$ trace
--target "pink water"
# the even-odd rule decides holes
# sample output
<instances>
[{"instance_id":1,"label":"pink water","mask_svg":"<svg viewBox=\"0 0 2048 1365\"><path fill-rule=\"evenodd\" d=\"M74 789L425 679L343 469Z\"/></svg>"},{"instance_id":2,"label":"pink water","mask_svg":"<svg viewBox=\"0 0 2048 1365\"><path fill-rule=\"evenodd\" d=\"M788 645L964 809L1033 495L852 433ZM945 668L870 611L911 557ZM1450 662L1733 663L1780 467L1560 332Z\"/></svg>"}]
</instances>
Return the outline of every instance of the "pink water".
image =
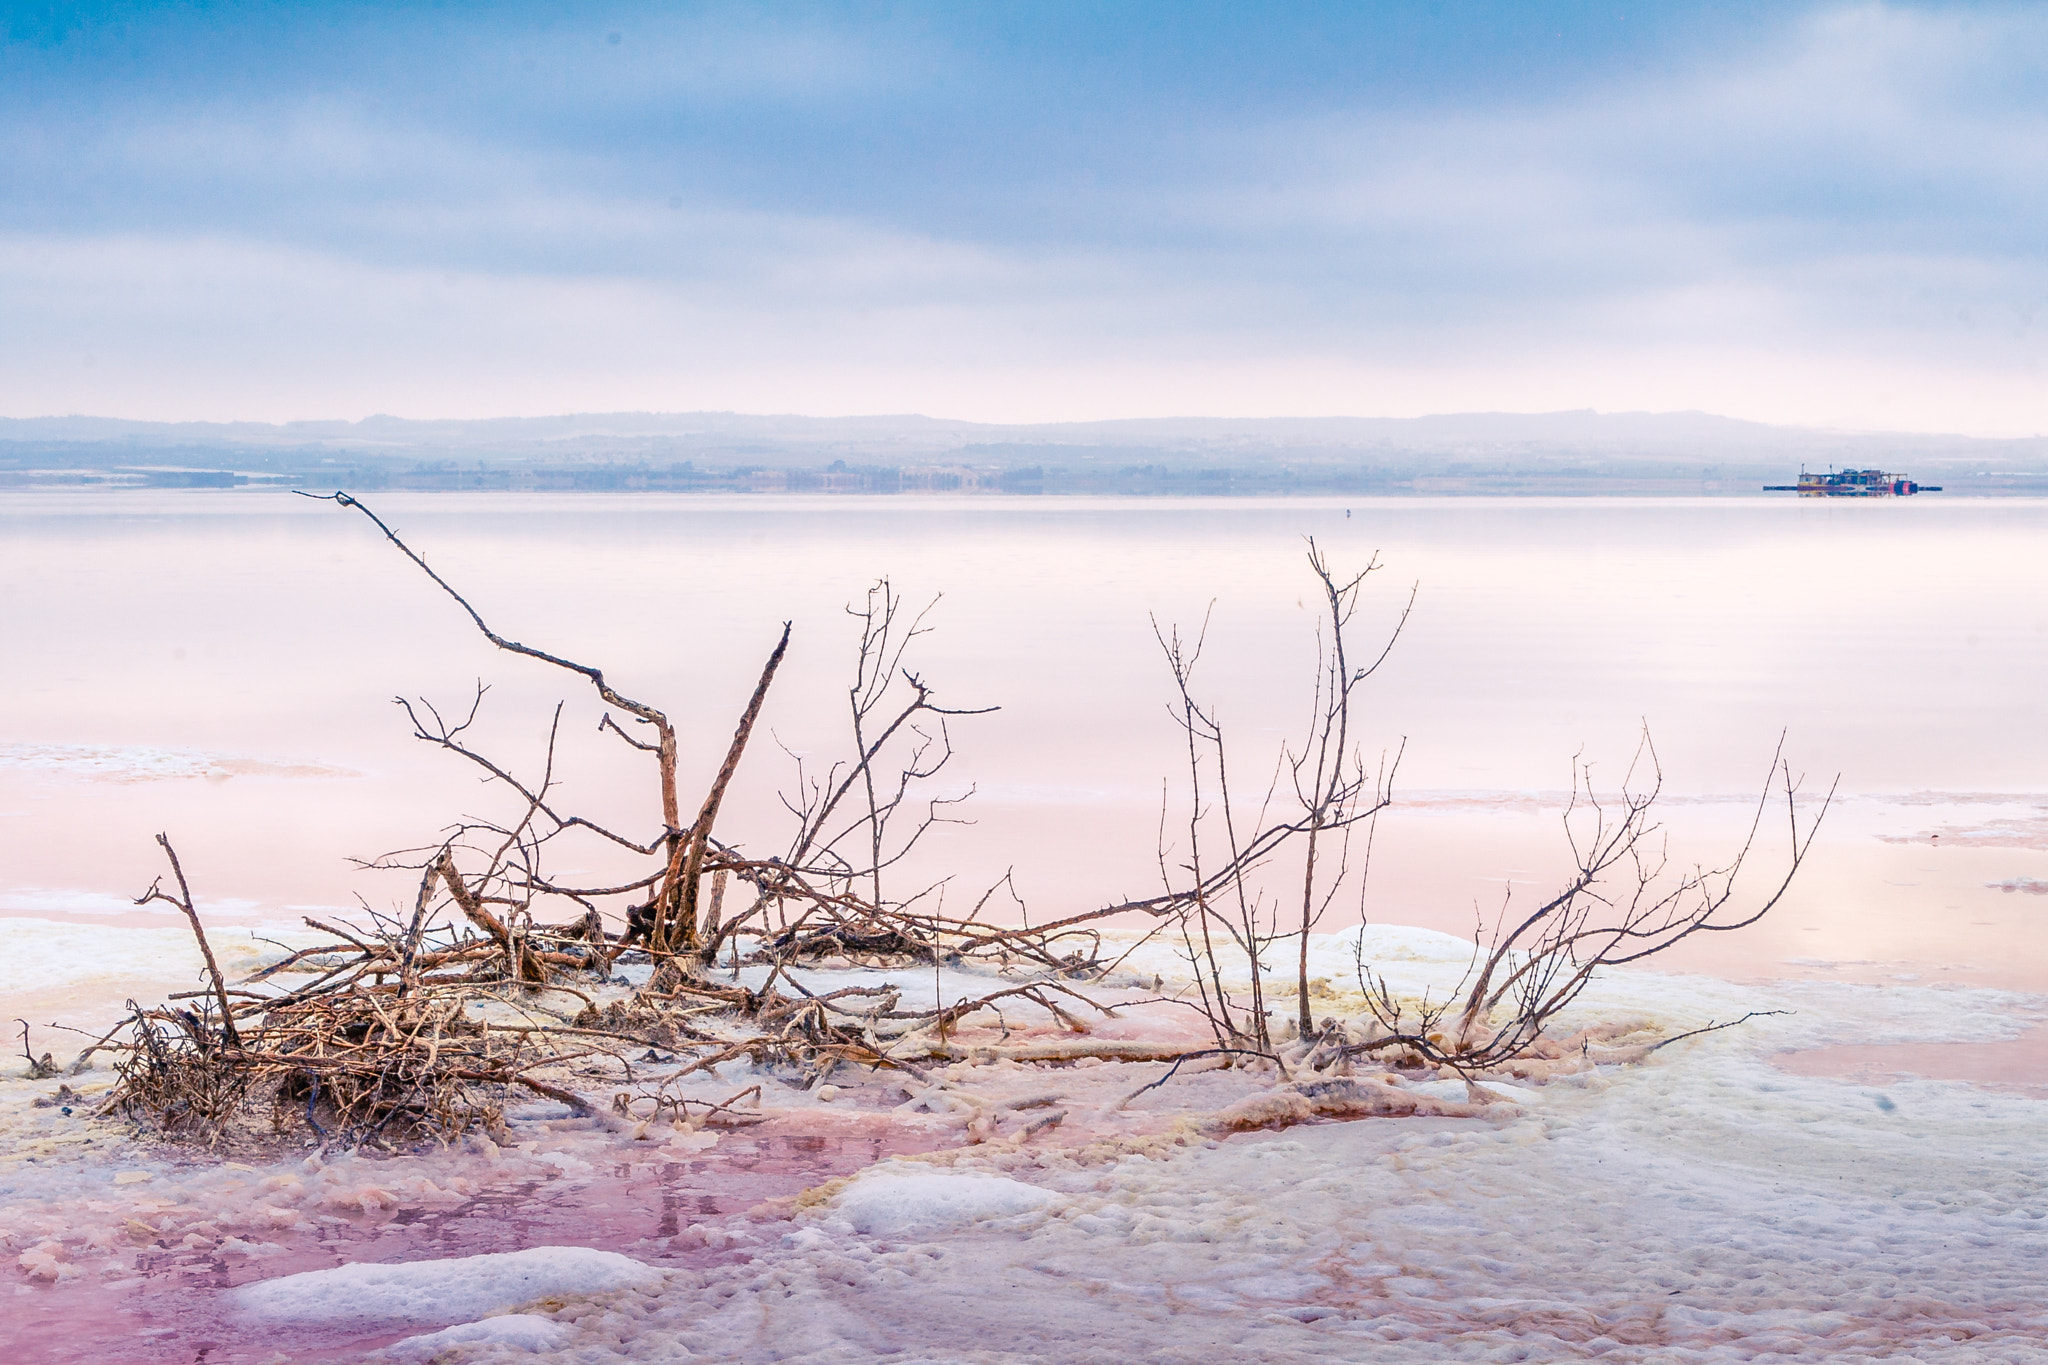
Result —
<instances>
[{"instance_id":1,"label":"pink water","mask_svg":"<svg viewBox=\"0 0 2048 1365\"><path fill-rule=\"evenodd\" d=\"M1716 971L1803 971L1812 961L1975 972L2012 984L2048 985L2044 900L1998 893L1997 883L2048 878L2048 735L2035 722L2039 678L2048 675L2048 504L1954 499L1872 509L1757 500L1398 500L1373 503L390 495L373 501L507 632L605 665L617 685L667 705L683 724L686 786L704 782L782 620L795 622L791 651L764 717L774 739L815 759L843 751L842 690L853 630L841 609L884 573L919 602L943 591L919 664L949 705L1004 707L952 727L959 754L940 787L975 790L975 825L942 830L919 871L976 886L1012 867L1034 914L1054 914L1154 888L1161 785L1178 760L1151 618L1193 626L1215 604L1201 684L1238 740L1241 771L1261 773L1306 714L1314 641L1301 542L1313 534L1341 564L1382 556L1356 630L1375 639L1420 584L1409 630L1366 694L1361 730L1371 753L1407 742L1393 810L1375 840L1370 915L1463 930L1511 884L1533 891L1562 863L1555 818L1529 801L1564 787L1574 752L1617 779L1644 720L1654 731L1673 796L1733 798L1756 789L1780 732L1811 790L1839 773L1848 794L1782 915L1699 960ZM645 763L593 729L599 711L576 678L496 653L358 518L325 504L261 493L0 494L0 603L10 648L0 652L0 914L114 910L158 873L155 831L177 838L200 894L230 922L409 896L347 860L409 843L491 800L458 764L409 740L393 695L462 702L480 676L493 687L476 732L490 749L532 766L554 701L567 698L560 770L578 806L636 829L653 823ZM723 830L766 852L779 847L791 760L762 743L728 796ZM1699 804L1670 808L1677 857L1722 857L1740 830L1735 811ZM601 873L609 855L593 846L574 856Z\"/></svg>"},{"instance_id":2,"label":"pink water","mask_svg":"<svg viewBox=\"0 0 2048 1365\"><path fill-rule=\"evenodd\" d=\"M1845 1077L1877 1084L1901 1076L1938 1077L2048 1097L2048 1026L2036 1026L2014 1039L1996 1042L1946 1043L1846 1044L1785 1053L1776 1062L1784 1069L1801 1075Z\"/></svg>"},{"instance_id":3,"label":"pink water","mask_svg":"<svg viewBox=\"0 0 2048 1365\"><path fill-rule=\"evenodd\" d=\"M1300 538L1311 533L1341 562L1384 561L1359 622L1364 637L1386 628L1416 581L1417 615L1370 691L1363 726L1373 752L1407 742L1394 807L1376 831L1370 887L1344 913L1466 932L1513 894L1535 896L1564 870L1556 796L1578 751L1617 777L1646 719L1665 762L1674 857L1715 861L1733 851L1779 731L1811 790L1841 773L1845 791L1791 895L1762 925L1674 953L1670 965L1738 978L1791 976L2048 991L2048 898L2014 891L2048 879L2048 732L2037 724L2039 679L2048 675L2048 504L1920 499L1894 508L1722 501L1107 502L410 496L373 499L507 634L603 664L617 686L667 706L684 730L686 785L702 786L782 620L795 622L792 649L764 718L773 739L814 757L838 752L851 601L882 573L919 599L944 590L921 666L948 704L1005 708L958 724L948 792L974 784L977 824L940 831L918 871L975 887L1011 869L1035 919L1155 889L1161 784L1178 762L1150 618L1194 624L1216 603L1203 681L1257 772L1305 714L1314 636ZM531 767L553 703L567 697L560 771L578 807L632 829L651 829L650 782L637 758L594 730L598 712L575 679L494 652L363 524L325 505L249 493L94 494L0 493L0 693L0 915L107 926L166 923L125 906L159 872L153 834L172 833L212 923L229 928L409 899L410 887L356 870L347 859L413 843L494 799L456 764L408 739L393 694L462 702L479 677L492 684L478 738ZM668 1264L703 1255L668 1243L679 1228L854 1169L915 1135L876 1132L731 1138L696 1162L625 1164L572 1191L486 1199L408 1221L351 1218L282 1258L236 1263L166 1249L137 1287L44 1286L8 1302L23 1360L181 1362L265 1359L273 1346L219 1312L217 1291L240 1281L355 1259L454 1255L547 1243L598 1245ZM2000 1084L2042 1083L2039 1031L2011 1044L1834 1048L1784 1059L1794 1069L1870 1077L1918 1071ZM14 968L8 1014L88 1025L159 979L150 972L67 985L29 953ZM790 759L761 743L728 798L721 831L765 852L778 849ZM293 1335L292 1350L341 1358L374 1342ZM561 866L602 878L618 865L593 846ZM1774 824L1760 853L1760 872L1783 850Z\"/></svg>"},{"instance_id":4,"label":"pink water","mask_svg":"<svg viewBox=\"0 0 2048 1365\"><path fill-rule=\"evenodd\" d=\"M827 1116L788 1120L731 1136L687 1160L622 1148L615 1163L571 1185L538 1180L490 1192L452 1209L400 1208L327 1222L317 1234L277 1234L286 1252L251 1261L165 1244L138 1257L141 1279L111 1286L95 1277L42 1286L8 1299L8 1361L46 1365L212 1365L265 1360L283 1348L296 1365L358 1359L363 1352L441 1324L369 1331L266 1324L236 1317L223 1292L243 1283L342 1264L448 1258L540 1246L584 1246L616 1251L657 1266L707 1265L743 1251L713 1251L677 1236L698 1221L719 1220L866 1166L890 1154L929 1150L941 1143L936 1132L872 1118Z\"/></svg>"}]
</instances>

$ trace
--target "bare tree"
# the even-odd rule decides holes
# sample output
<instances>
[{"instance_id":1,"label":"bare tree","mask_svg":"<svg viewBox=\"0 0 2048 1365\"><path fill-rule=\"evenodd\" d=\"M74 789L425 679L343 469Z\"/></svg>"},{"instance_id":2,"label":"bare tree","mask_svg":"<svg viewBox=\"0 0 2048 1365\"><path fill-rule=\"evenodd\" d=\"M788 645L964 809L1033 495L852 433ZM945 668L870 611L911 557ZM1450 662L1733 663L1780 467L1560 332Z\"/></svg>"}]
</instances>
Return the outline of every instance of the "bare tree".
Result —
<instances>
[{"instance_id":1,"label":"bare tree","mask_svg":"<svg viewBox=\"0 0 2048 1365\"><path fill-rule=\"evenodd\" d=\"M1218 711L1195 691L1208 625L1191 638L1153 623L1174 684L1173 716L1185 742L1189 800L1179 849L1170 848L1162 804L1159 893L1029 925L1012 877L997 879L964 914L946 912L944 877L903 893L905 860L966 796L927 793L953 756L951 721L995 709L946 707L910 655L937 600L913 614L886 578L849 610L859 629L852 681L846 691L851 752L817 774L799 759L797 791L783 800L796 826L780 856L758 857L716 835L717 820L791 639L785 623L690 822L681 822L677 727L666 712L616 691L600 669L496 634L475 607L358 500L339 492L326 499L359 512L457 604L491 645L582 676L607 707L595 726L653 760L658 817L644 838L570 808L556 774L565 705L556 704L536 763L500 760L473 740L484 684L458 712L399 698L416 737L471 764L512 801L509 812L462 818L429 843L367 862L417 878L409 909L363 907L367 926L306 921L333 940L297 952L230 990L212 954L178 856L161 834L177 893L155 882L144 896L184 912L207 961L207 987L131 1013L125 1042L99 1041L123 1059L109 1106L217 1139L251 1094L269 1094L274 1128L301 1121L323 1140L351 1144L410 1129L443 1137L500 1123L503 1095L521 1089L609 1121L637 1118L636 1103L690 1122L748 1122L739 1095L715 1104L668 1088L731 1057L796 1068L814 1082L843 1062L916 1072L922 1059L966 1057L953 1035L970 1016L1029 1003L1075 1034L1086 1010L1111 1011L1063 982L1107 973L1101 924L1141 916L1180 938L1215 1049L1131 1039L1058 1041L1008 1049L1023 1058L1232 1056L1421 1059L1468 1072L1559 1044L1544 1031L1603 967L1639 961L1697 935L1748 926L1777 904L1810 847L1789 767L1773 758L1791 826L1792 856L1775 890L1754 904L1736 901L1735 882L1762 828L1764 803L1737 858L1723 868L1669 871L1651 812L1662 780L1646 733L1638 759L1649 778L1604 804L1579 760L1566 825L1577 870L1562 892L1520 917L1503 917L1455 997L1406 1003L1361 960L1358 971L1383 1034L1360 1041L1313 1021L1309 939L1347 888L1363 889L1375 817L1387 806L1402 747L1368 761L1354 707L1406 624L1415 591L1376 650L1355 651L1349 637L1374 559L1356 574L1339 574L1312 540L1307 562L1319 585L1318 660L1305 729L1279 748L1257 801L1239 803L1236 758ZM909 1011L891 985L813 993L791 969L822 956L929 965L968 959L1037 966L1039 979ZM632 1048L695 1053L650 1095L621 1092L608 1108L576 1094L574 1073L637 1084ZM1281 1049L1264 979L1286 940L1294 939L1297 1049ZM627 872L595 885L569 881L548 869L563 839L629 860ZM723 946L746 942L767 980L751 987L707 971ZM653 964L651 979L622 994L612 968L630 950ZM732 882L752 888L753 904L729 913L723 899ZM278 994L282 974L313 978ZM1006 904L1027 924L995 923Z\"/></svg>"},{"instance_id":2,"label":"bare tree","mask_svg":"<svg viewBox=\"0 0 2048 1365\"><path fill-rule=\"evenodd\" d=\"M797 1064L819 1075L841 1060L914 1070L916 1057L946 1054L948 1033L969 1015L1021 998L1078 1028L1072 1009L1096 1006L1055 982L1013 986L924 1010L897 1010L897 991L863 988L813 995L784 971L807 947L794 933L812 915L826 919L836 948L937 963L945 956L1023 957L1050 968L1085 966L1093 955L1058 956L1079 931L1019 929L975 921L1011 880L999 880L964 919L923 912L914 896L884 902L885 870L897 864L958 798L932 798L904 837L890 822L952 755L947 719L976 712L941 706L904 651L925 628L884 580L854 612L862 627L850 707L855 753L812 790L787 858L752 858L714 835L715 822L791 638L785 623L692 822L680 824L677 728L664 711L616 691L600 669L498 635L473 605L365 505L341 492L326 499L361 513L453 600L492 645L584 676L608 706L596 725L655 761L659 831L642 839L562 805L556 771L564 706L554 707L534 778L481 748L471 737L487 690L481 682L462 710L446 714L430 701L398 698L416 737L473 765L516 802L504 818L465 816L432 843L365 862L418 877L409 914L362 905L366 927L306 920L333 940L295 952L231 991L216 964L176 853L161 835L178 891L154 883L142 899L173 903L187 916L207 962L208 988L132 1014L115 1051L122 1077L107 1106L218 1141L252 1093L268 1093L276 1129L299 1120L324 1141L353 1145L396 1132L456 1133L500 1122L502 1092L516 1087L604 1118L604 1109L565 1087L564 1071L604 1063L634 1082L628 1048L693 1048L703 1053L664 1084L732 1057ZM574 835L645 861L638 872L606 885L571 884L546 870L555 843ZM774 970L758 990L706 980L702 968L741 931L761 939ZM658 965L652 981L599 1007L618 955L637 946ZM732 1107L669 1094L655 1109L697 1121L752 1121ZM757 889L753 908L727 916L722 892L735 879ZM795 902L796 921L774 942L765 907ZM625 900L623 933L614 933L603 911ZM283 974L313 979L277 993Z\"/></svg>"},{"instance_id":3,"label":"bare tree","mask_svg":"<svg viewBox=\"0 0 2048 1365\"><path fill-rule=\"evenodd\" d=\"M886 906L882 874L903 861L935 825L959 821L947 812L971 795L930 798L907 835L891 841L890 829L916 784L935 777L954 757L948 718L992 713L997 707L949 708L937 704L931 683L905 663L906 651L931 629L926 623L939 598L907 618L902 597L885 577L868 588L863 604L846 609L860 624L854 678L846 693L854 757L832 763L822 778L807 776L802 758L798 760L798 795L782 799L798 823L783 863L841 883L865 882L865 899L875 907Z\"/></svg>"},{"instance_id":4,"label":"bare tree","mask_svg":"<svg viewBox=\"0 0 2048 1365\"><path fill-rule=\"evenodd\" d=\"M1309 746L1288 756L1293 792L1307 822L1302 883L1298 968L1298 1030L1304 1036L1313 1031L1308 964L1310 935L1336 897L1348 874L1351 833L1360 822L1368 824L1389 803L1392 772L1400 757L1369 774L1361 751L1350 747L1352 694L1386 661L1412 612L1416 588L1371 664L1353 666L1344 633L1355 612L1361 585L1379 566L1376 555L1359 573L1340 582L1312 538L1309 543L1309 563L1324 593L1328 634L1325 638L1321 619L1318 632L1322 666L1318 674ZM1335 875L1318 866L1319 841L1326 830L1339 836Z\"/></svg>"},{"instance_id":5,"label":"bare tree","mask_svg":"<svg viewBox=\"0 0 2048 1365\"><path fill-rule=\"evenodd\" d=\"M1481 1069L1526 1053L1603 968L1628 965L1664 952L1697 935L1725 933L1751 926L1779 904L1803 863L1837 789L1833 783L1810 819L1802 821L1798 782L1783 755L1782 735L1745 839L1731 860L1717 867L1671 865L1664 829L1652 814L1664 776L1647 727L1617 795L1605 802L1595 793L1591 764L1574 757L1572 794L1562 821L1575 868L1563 888L1526 912L1515 913L1511 896L1458 989L1443 999L1406 1003L1361 959L1358 972L1373 1014L1387 1032L1361 1045L1367 1051L1403 1050L1429 1062L1464 1070ZM1738 878L1755 850L1768 812L1780 800L1787 825L1787 854L1780 875L1754 900L1738 898Z\"/></svg>"},{"instance_id":6,"label":"bare tree","mask_svg":"<svg viewBox=\"0 0 2048 1365\"><path fill-rule=\"evenodd\" d=\"M642 912L642 934L655 951L687 953L699 947L698 916L699 889L716 817L788 645L791 626L786 622L697 816L688 826L681 825L677 781L677 738L674 726L664 711L616 691L598 668L511 640L493 631L475 607L365 505L343 491L323 498L362 513L467 614L475 626L494 646L586 677L604 701L653 731L652 742L632 736L607 712L598 723L637 750L653 755L657 769L662 831L643 842L581 816L560 814L548 800L546 781L537 791L459 738L474 720L484 690L481 685L465 721L449 726L436 709L422 703L430 722L408 701L399 698L418 736L462 756L523 796L529 809L519 827L506 830L505 852L517 848L530 852L558 834L580 827L640 856L663 854L660 870L623 887L579 890L551 883L528 861L517 884L519 893L563 896L589 907L591 896L656 888ZM529 840L528 832L538 817L549 827ZM485 876L498 875L502 851ZM548 768L552 772L553 736L551 731Z\"/></svg>"},{"instance_id":7,"label":"bare tree","mask_svg":"<svg viewBox=\"0 0 2048 1365\"><path fill-rule=\"evenodd\" d=\"M1194 679L1207 637L1208 621L1192 640L1154 622L1154 631L1174 682L1173 716L1185 739L1189 789L1183 862L1173 867L1162 836L1160 866L1168 891L1137 907L1173 919L1196 973L1199 1003L1220 1045L1270 1050L1274 1042L1264 980L1269 949L1289 933L1297 938L1298 1028L1312 1030L1308 957L1310 935L1352 877L1351 838L1388 806L1402 749L1369 762L1354 733L1353 710L1360 686L1386 661L1412 610L1415 589L1369 664L1357 664L1348 637L1363 583L1380 567L1376 558L1354 575L1340 577L1312 539L1307 561L1322 590L1317 632L1319 659L1308 724L1301 742L1284 744L1256 808L1242 808L1233 791L1229 743L1217 712L1195 696ZM1283 925L1283 901L1255 874L1299 849L1298 916ZM1238 962L1249 971L1249 1002L1236 1003L1226 983ZM1281 800L1283 777L1291 803Z\"/></svg>"},{"instance_id":8,"label":"bare tree","mask_svg":"<svg viewBox=\"0 0 2048 1365\"><path fill-rule=\"evenodd\" d=\"M1160 868L1169 890L1157 897L1116 907L1163 917L1175 927L1195 974L1196 1004L1210 1023L1220 1048L1273 1052L1266 984L1268 954L1283 936L1295 939L1295 1027L1303 1037L1320 1031L1311 1011L1310 936L1348 884L1362 891L1375 817L1391 803L1391 784L1405 745L1369 764L1356 738L1356 691L1386 660L1413 608L1414 589L1370 662L1359 666L1348 636L1363 582L1379 567L1376 557L1357 575L1339 575L1312 541L1308 561L1322 592L1319 668L1305 740L1283 745L1273 778L1255 806L1239 805L1233 786L1230 748L1218 713L1195 697L1194 676L1207 639L1208 623L1192 639L1154 624L1174 685L1173 715L1186 744L1189 806L1179 863L1169 864L1163 811ZM1605 802L1594 793L1591 766L1575 757L1573 795L1564 820L1575 871L1560 892L1519 916L1504 910L1453 997L1407 1004L1362 960L1357 970L1382 1034L1349 1052L1403 1051L1430 1063L1477 1069L1528 1053L1602 968L1643 961L1699 934L1730 932L1753 924L1778 904L1801 867L1834 788L1808 820L1780 745L1748 835L1732 861L1717 867L1673 867L1654 813L1663 775L1646 729L1619 796ZM1768 893L1750 902L1737 898L1737 879L1756 849L1764 815L1774 799L1782 799L1790 837L1785 859ZM1295 856L1296 911L1285 925L1268 868ZM1248 978L1247 999L1238 1000L1227 983L1241 970ZM1361 833L1367 855L1353 867L1352 839Z\"/></svg>"}]
</instances>

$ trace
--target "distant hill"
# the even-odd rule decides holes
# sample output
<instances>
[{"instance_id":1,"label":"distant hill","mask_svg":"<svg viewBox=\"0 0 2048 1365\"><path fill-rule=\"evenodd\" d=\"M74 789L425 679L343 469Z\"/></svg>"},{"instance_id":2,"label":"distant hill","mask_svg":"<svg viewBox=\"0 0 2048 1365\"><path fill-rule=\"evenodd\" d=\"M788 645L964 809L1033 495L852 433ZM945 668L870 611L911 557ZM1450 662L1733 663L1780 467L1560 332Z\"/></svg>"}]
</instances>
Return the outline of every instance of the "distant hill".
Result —
<instances>
[{"instance_id":1,"label":"distant hill","mask_svg":"<svg viewBox=\"0 0 2048 1365\"><path fill-rule=\"evenodd\" d=\"M161 423L79 416L0 420L0 483L259 484L344 481L356 486L916 491L1313 493L1318 492L1753 492L1761 482L1782 482L1803 466L1877 465L1966 492L2048 492L2048 439L2003 440L1780 427L1700 413L1605 413L1583 410L1535 414L1475 413L1406 418L1156 418L1049 424L990 424L921 416L815 417L721 413L620 413L470 420L418 420L379 415L356 421Z\"/></svg>"}]
</instances>

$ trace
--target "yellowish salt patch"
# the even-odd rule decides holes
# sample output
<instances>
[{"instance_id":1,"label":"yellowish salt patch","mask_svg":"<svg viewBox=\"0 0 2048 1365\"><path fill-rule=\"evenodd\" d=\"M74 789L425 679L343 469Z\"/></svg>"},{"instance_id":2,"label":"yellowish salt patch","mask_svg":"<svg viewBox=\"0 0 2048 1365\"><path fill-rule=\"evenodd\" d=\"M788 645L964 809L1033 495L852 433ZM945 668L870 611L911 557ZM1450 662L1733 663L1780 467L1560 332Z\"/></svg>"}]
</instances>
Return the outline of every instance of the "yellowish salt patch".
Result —
<instances>
[{"instance_id":1,"label":"yellowish salt patch","mask_svg":"<svg viewBox=\"0 0 2048 1365\"><path fill-rule=\"evenodd\" d=\"M716 1133L697 1130L679 1132L669 1138L665 1147L686 1153L701 1151L717 1144L720 1136Z\"/></svg>"}]
</instances>

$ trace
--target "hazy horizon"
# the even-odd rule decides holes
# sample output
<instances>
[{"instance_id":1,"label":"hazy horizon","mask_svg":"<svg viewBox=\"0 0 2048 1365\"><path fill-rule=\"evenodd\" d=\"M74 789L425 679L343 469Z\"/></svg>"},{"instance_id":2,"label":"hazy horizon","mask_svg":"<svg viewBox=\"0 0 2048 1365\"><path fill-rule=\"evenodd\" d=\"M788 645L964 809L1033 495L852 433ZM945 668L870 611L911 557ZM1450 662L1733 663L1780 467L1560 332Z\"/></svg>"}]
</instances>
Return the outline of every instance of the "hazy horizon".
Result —
<instances>
[{"instance_id":1,"label":"hazy horizon","mask_svg":"<svg viewBox=\"0 0 2048 1365\"><path fill-rule=\"evenodd\" d=\"M454 416L373 411L354 416L313 415L268 419L229 416L170 418L79 412L0 415L0 442L8 441L10 429L71 423L102 424L112 428L257 428L284 433L296 428L368 428L381 423L415 427L474 428L554 423L705 420L743 422L845 423L878 426L894 423L1008 431L1159 427L1251 428L1256 427L1369 425L1411 429L1458 423L1488 422L1506 425L1567 421L1712 424L1722 429L1823 436L1916 437L1981 442L2037 439L2041 432L1991 436L1948 430L1841 426L1769 421L1700 409L1636 410L1561 408L1537 410L1475 409L1412 414L1317 412L1226 415L1191 412L1138 413L1106 418L1052 418L1036 421L1009 421L922 411L850 412L752 411L727 408L667 409L625 408Z\"/></svg>"}]
</instances>

